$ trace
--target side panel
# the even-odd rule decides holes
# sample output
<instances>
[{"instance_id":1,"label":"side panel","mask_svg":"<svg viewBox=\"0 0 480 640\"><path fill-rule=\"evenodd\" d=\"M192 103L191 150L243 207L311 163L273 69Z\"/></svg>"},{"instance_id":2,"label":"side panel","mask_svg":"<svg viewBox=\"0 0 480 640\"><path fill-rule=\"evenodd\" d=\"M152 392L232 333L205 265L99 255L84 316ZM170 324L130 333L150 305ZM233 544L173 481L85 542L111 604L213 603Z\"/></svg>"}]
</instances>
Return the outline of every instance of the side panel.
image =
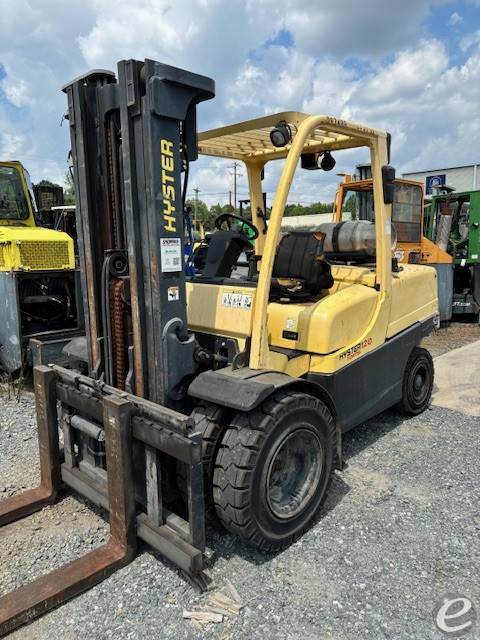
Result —
<instances>
[{"instance_id":1,"label":"side panel","mask_svg":"<svg viewBox=\"0 0 480 640\"><path fill-rule=\"evenodd\" d=\"M17 276L13 273L0 273L0 299L2 302L0 313L0 368L10 373L20 368L22 364L22 346L20 316L18 299Z\"/></svg>"},{"instance_id":2,"label":"side panel","mask_svg":"<svg viewBox=\"0 0 480 640\"><path fill-rule=\"evenodd\" d=\"M438 300L440 319L442 322L451 320L452 315L453 293L453 282L454 268L453 264L434 264L437 273L438 291Z\"/></svg>"},{"instance_id":3,"label":"side panel","mask_svg":"<svg viewBox=\"0 0 480 640\"><path fill-rule=\"evenodd\" d=\"M186 287L188 324L190 330L205 332L217 335L239 338L251 336L252 318L252 312L256 291L253 287L205 284L187 282Z\"/></svg>"},{"instance_id":4,"label":"side panel","mask_svg":"<svg viewBox=\"0 0 480 640\"><path fill-rule=\"evenodd\" d=\"M411 326L416 322L421 322L438 312L438 298L436 272L432 267L417 265L403 265L400 272L392 274L391 306L390 319L387 331L387 338L390 338Z\"/></svg>"},{"instance_id":5,"label":"side panel","mask_svg":"<svg viewBox=\"0 0 480 640\"><path fill-rule=\"evenodd\" d=\"M423 235L421 245L421 263L426 265L443 264L453 264L453 257L445 251L444 251L437 245Z\"/></svg>"},{"instance_id":6,"label":"side panel","mask_svg":"<svg viewBox=\"0 0 480 640\"><path fill-rule=\"evenodd\" d=\"M256 370L245 368L235 370L229 367L215 371L207 371L198 375L189 387L189 396L205 400L241 411L251 411L278 389L290 387L297 388L306 382L311 383L311 388L302 388L306 392L327 399L335 413L342 431L347 431L399 402L402 396L403 375L408 358L413 348L420 344L422 337L430 332L433 327L433 320L415 325L392 339L387 341L380 347L359 358L336 373L326 374L311 372L300 378L276 371Z\"/></svg>"},{"instance_id":7,"label":"side panel","mask_svg":"<svg viewBox=\"0 0 480 640\"><path fill-rule=\"evenodd\" d=\"M294 349L315 354L327 354L332 353L360 339L372 318L377 305L379 294L375 289L358 284L352 284L327 295L316 302L285 304L271 302L268 306L268 327L269 343L273 346Z\"/></svg>"},{"instance_id":8,"label":"side panel","mask_svg":"<svg viewBox=\"0 0 480 640\"><path fill-rule=\"evenodd\" d=\"M306 378L326 389L332 398L337 409L339 421L342 431L346 431L397 403L402 398L402 385L405 366L412 349L419 344L423 334L429 330L418 323L390 340L386 341L384 345L353 362L334 374L308 373Z\"/></svg>"}]
</instances>

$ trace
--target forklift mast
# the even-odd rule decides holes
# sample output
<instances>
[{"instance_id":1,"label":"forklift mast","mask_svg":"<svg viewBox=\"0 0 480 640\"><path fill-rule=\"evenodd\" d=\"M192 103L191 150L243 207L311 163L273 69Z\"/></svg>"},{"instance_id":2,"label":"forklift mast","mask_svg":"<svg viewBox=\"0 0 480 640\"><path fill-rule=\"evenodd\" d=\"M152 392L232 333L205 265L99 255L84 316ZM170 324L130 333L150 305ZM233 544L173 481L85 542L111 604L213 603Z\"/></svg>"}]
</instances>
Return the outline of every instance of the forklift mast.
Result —
<instances>
[{"instance_id":1,"label":"forklift mast","mask_svg":"<svg viewBox=\"0 0 480 640\"><path fill-rule=\"evenodd\" d=\"M200 102L214 97L214 82L209 78L150 60L141 61L127 60L118 64L118 79L110 71L96 70L64 86L67 96L77 204L77 219L90 377L163 405L172 406L184 396L184 383L196 370L194 355L197 341L187 330L184 259L184 205L189 162L197 159L196 105Z\"/></svg>"},{"instance_id":2,"label":"forklift mast","mask_svg":"<svg viewBox=\"0 0 480 640\"><path fill-rule=\"evenodd\" d=\"M183 248L183 208L189 162L197 158L196 104L214 96L213 80L152 61L139 62L131 60L118 63L118 80L112 72L97 70L68 84L63 90L67 93L77 204L78 244L86 324L89 377L55 365L34 367L40 461L41 485L0 503L0 527L57 502L64 484L109 512L110 536L103 546L0 598L0 637L91 587L133 559L140 538L173 562L201 586L209 582L202 573L205 545L202 433L195 430L189 415L174 409L189 375L195 371L195 337L187 332ZM180 503L171 482L172 471L180 461L187 468L186 504ZM63 431L63 456L60 455L59 429Z\"/></svg>"}]
</instances>

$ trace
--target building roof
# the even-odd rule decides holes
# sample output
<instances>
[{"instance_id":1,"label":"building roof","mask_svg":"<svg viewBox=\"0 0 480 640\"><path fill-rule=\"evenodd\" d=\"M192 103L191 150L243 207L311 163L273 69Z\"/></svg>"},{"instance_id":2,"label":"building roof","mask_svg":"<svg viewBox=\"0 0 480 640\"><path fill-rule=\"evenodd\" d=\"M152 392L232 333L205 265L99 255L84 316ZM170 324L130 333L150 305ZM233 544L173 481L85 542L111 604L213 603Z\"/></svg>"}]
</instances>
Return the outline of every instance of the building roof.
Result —
<instances>
[{"instance_id":1,"label":"building roof","mask_svg":"<svg viewBox=\"0 0 480 640\"><path fill-rule=\"evenodd\" d=\"M480 166L480 163L471 163L473 164L464 165L449 167L432 169L428 170L408 171L404 171L401 175L410 175L428 173L435 173L453 170L456 169L472 168L476 166Z\"/></svg>"}]
</instances>

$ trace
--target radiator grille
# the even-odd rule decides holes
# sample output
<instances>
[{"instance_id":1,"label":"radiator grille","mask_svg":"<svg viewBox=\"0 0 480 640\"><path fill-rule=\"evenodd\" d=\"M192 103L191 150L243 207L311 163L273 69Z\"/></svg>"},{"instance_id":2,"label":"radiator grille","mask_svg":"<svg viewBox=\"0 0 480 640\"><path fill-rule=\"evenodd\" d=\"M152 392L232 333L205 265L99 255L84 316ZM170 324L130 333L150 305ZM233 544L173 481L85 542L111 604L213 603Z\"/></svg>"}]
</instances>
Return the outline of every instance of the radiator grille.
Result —
<instances>
[{"instance_id":1,"label":"radiator grille","mask_svg":"<svg viewBox=\"0 0 480 640\"><path fill-rule=\"evenodd\" d=\"M25 241L19 245L20 261L22 267L32 269L60 269L69 265L69 259L68 242L49 241L45 242Z\"/></svg>"},{"instance_id":2,"label":"radiator grille","mask_svg":"<svg viewBox=\"0 0 480 640\"><path fill-rule=\"evenodd\" d=\"M0 268L5 268L6 264L5 257L4 252L5 254L6 247L2 246L0 246Z\"/></svg>"}]
</instances>

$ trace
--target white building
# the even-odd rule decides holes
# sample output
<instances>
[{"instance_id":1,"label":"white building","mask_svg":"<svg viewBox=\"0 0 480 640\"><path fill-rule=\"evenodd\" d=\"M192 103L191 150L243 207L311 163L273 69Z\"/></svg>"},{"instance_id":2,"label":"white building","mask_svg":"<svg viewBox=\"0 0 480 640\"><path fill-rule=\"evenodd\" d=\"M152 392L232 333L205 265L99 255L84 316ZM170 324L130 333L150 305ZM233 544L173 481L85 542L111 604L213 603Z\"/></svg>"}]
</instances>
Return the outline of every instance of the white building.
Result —
<instances>
[{"instance_id":1,"label":"white building","mask_svg":"<svg viewBox=\"0 0 480 640\"><path fill-rule=\"evenodd\" d=\"M315 230L321 224L325 222L332 222L333 218L333 211L332 213L316 214L292 216L284 216L281 223L282 230L292 230L296 229L301 230Z\"/></svg>"},{"instance_id":2,"label":"white building","mask_svg":"<svg viewBox=\"0 0 480 640\"><path fill-rule=\"evenodd\" d=\"M424 171L407 172L403 174L403 178L420 182L424 185L426 196L432 196L434 186L440 186L445 184L452 187L458 192L480 189L480 164L436 169Z\"/></svg>"}]
</instances>

